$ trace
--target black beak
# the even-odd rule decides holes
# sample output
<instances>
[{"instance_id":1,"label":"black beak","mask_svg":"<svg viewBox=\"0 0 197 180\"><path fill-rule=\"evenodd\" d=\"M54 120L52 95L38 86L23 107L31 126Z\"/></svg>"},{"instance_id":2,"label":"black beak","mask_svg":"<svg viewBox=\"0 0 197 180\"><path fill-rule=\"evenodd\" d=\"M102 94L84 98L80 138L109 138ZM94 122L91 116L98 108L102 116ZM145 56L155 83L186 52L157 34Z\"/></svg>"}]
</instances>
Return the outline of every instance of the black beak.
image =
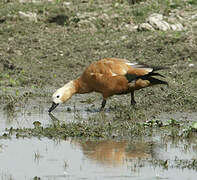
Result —
<instances>
[{"instance_id":1,"label":"black beak","mask_svg":"<svg viewBox=\"0 0 197 180\"><path fill-rule=\"evenodd\" d=\"M58 102L57 104L53 102L52 105L48 111L49 113L55 109L59 104Z\"/></svg>"}]
</instances>

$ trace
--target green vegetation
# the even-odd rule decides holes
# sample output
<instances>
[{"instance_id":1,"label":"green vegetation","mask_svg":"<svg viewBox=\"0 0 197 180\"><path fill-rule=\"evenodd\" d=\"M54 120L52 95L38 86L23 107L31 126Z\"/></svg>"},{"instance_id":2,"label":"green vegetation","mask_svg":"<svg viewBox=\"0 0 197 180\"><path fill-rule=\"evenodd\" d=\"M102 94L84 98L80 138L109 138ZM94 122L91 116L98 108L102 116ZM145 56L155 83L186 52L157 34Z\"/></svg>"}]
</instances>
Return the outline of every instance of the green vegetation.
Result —
<instances>
[{"instance_id":1,"label":"green vegetation","mask_svg":"<svg viewBox=\"0 0 197 180\"><path fill-rule=\"evenodd\" d=\"M138 122L126 121L119 121L114 118L113 120L105 119L104 115L100 112L100 119L98 115L88 120L88 122L65 123L61 122L57 119L51 114L50 115L52 119L53 123L47 127L43 127L40 122L36 121L33 123L35 128L12 129L14 128L7 129L5 133L0 138L9 138L14 135L18 138L23 137L33 137L33 136L41 138L42 137L47 137L51 139L65 139L69 137L75 137L92 139L95 138L109 139L113 138L118 139L133 139L143 137L151 137L155 135L160 136L163 138L189 139L191 140L196 138L197 134L196 133L197 129L196 128L196 123L181 122L174 119L171 119L165 122L158 120L150 120L142 123Z\"/></svg>"}]
</instances>

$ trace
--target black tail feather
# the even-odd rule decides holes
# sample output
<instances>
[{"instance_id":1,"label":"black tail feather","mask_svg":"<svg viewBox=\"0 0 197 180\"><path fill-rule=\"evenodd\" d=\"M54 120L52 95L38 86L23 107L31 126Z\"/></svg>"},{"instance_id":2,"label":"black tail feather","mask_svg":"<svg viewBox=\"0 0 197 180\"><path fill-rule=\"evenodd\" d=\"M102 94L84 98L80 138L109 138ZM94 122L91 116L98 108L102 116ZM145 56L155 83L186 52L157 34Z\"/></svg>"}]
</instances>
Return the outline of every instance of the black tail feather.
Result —
<instances>
[{"instance_id":1,"label":"black tail feather","mask_svg":"<svg viewBox=\"0 0 197 180\"><path fill-rule=\"evenodd\" d=\"M169 67L159 66L154 66L150 67L153 68L153 71L157 71L167 69L171 69Z\"/></svg>"},{"instance_id":2,"label":"black tail feather","mask_svg":"<svg viewBox=\"0 0 197 180\"><path fill-rule=\"evenodd\" d=\"M150 73L143 76L138 76L134 74L127 74L125 75L126 79L130 82L134 81L138 79L149 80L151 78L156 79L151 76L159 76L164 78L166 77L158 73L152 72L150 72Z\"/></svg>"},{"instance_id":3,"label":"black tail feather","mask_svg":"<svg viewBox=\"0 0 197 180\"><path fill-rule=\"evenodd\" d=\"M151 81L149 82L153 85L158 84L164 84L168 86L170 85L165 81L158 79L155 78L150 76L151 77L142 78L145 80Z\"/></svg>"},{"instance_id":4,"label":"black tail feather","mask_svg":"<svg viewBox=\"0 0 197 180\"><path fill-rule=\"evenodd\" d=\"M153 76L159 76L163 78L165 78L165 76L164 76L159 73L155 72L156 71L162 70L165 69L169 69L169 67L157 66L149 66L141 64L137 66L140 66L135 68L152 68L152 72L149 72L149 73L145 75L139 76L135 74L126 74L125 76L129 83L133 81L135 81L139 79L148 80L149 80L152 85L157 84L164 84L168 85L169 84L165 81L154 78Z\"/></svg>"},{"instance_id":5,"label":"black tail feather","mask_svg":"<svg viewBox=\"0 0 197 180\"><path fill-rule=\"evenodd\" d=\"M158 73L152 72L147 75L149 76L159 76L164 78L166 77Z\"/></svg>"}]
</instances>

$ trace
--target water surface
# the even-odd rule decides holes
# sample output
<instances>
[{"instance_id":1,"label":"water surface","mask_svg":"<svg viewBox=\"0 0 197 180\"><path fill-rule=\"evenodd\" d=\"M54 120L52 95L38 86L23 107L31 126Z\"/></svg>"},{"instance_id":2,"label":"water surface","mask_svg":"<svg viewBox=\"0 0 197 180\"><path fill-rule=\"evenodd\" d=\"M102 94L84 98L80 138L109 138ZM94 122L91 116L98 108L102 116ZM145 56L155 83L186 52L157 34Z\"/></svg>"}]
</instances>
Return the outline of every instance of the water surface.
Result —
<instances>
[{"instance_id":1,"label":"water surface","mask_svg":"<svg viewBox=\"0 0 197 180\"><path fill-rule=\"evenodd\" d=\"M162 137L159 132L155 132L153 137L144 137L127 140L88 140L80 139L54 140L43 138L21 138L17 139L14 135L11 139L0 139L0 178L4 180L11 179L16 180L31 179L35 177L39 177L44 180L53 179L53 180L64 179L74 180L76 179L99 180L101 179L108 180L116 179L121 180L134 179L138 180L169 179L174 179L187 180L196 179L197 175L196 168L192 166L192 162L197 159L197 141L168 139ZM33 127L33 121L40 121L44 127L53 122L47 111L50 105L47 103L39 103L33 101L26 103L23 107L17 106L9 108L2 107L0 115L0 133L2 134L6 128L15 127L13 128ZM98 112L85 110L83 109L86 104L80 106L76 109L74 105L70 106L59 107L54 114L58 120L69 122L74 121L82 121ZM195 119L196 114L182 114L166 115L162 114L161 117L173 118L178 116L182 120ZM112 112L106 112L106 116L110 116Z\"/></svg>"}]
</instances>

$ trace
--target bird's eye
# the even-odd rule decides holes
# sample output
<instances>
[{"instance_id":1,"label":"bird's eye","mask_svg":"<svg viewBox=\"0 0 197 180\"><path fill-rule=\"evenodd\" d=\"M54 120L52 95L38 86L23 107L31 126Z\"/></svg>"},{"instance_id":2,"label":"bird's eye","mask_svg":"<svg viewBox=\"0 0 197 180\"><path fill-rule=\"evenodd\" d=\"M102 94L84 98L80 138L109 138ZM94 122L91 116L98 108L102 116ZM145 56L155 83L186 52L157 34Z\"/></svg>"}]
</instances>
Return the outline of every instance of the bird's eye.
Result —
<instances>
[{"instance_id":1,"label":"bird's eye","mask_svg":"<svg viewBox=\"0 0 197 180\"><path fill-rule=\"evenodd\" d=\"M61 96L57 95L57 99L58 98Z\"/></svg>"}]
</instances>

